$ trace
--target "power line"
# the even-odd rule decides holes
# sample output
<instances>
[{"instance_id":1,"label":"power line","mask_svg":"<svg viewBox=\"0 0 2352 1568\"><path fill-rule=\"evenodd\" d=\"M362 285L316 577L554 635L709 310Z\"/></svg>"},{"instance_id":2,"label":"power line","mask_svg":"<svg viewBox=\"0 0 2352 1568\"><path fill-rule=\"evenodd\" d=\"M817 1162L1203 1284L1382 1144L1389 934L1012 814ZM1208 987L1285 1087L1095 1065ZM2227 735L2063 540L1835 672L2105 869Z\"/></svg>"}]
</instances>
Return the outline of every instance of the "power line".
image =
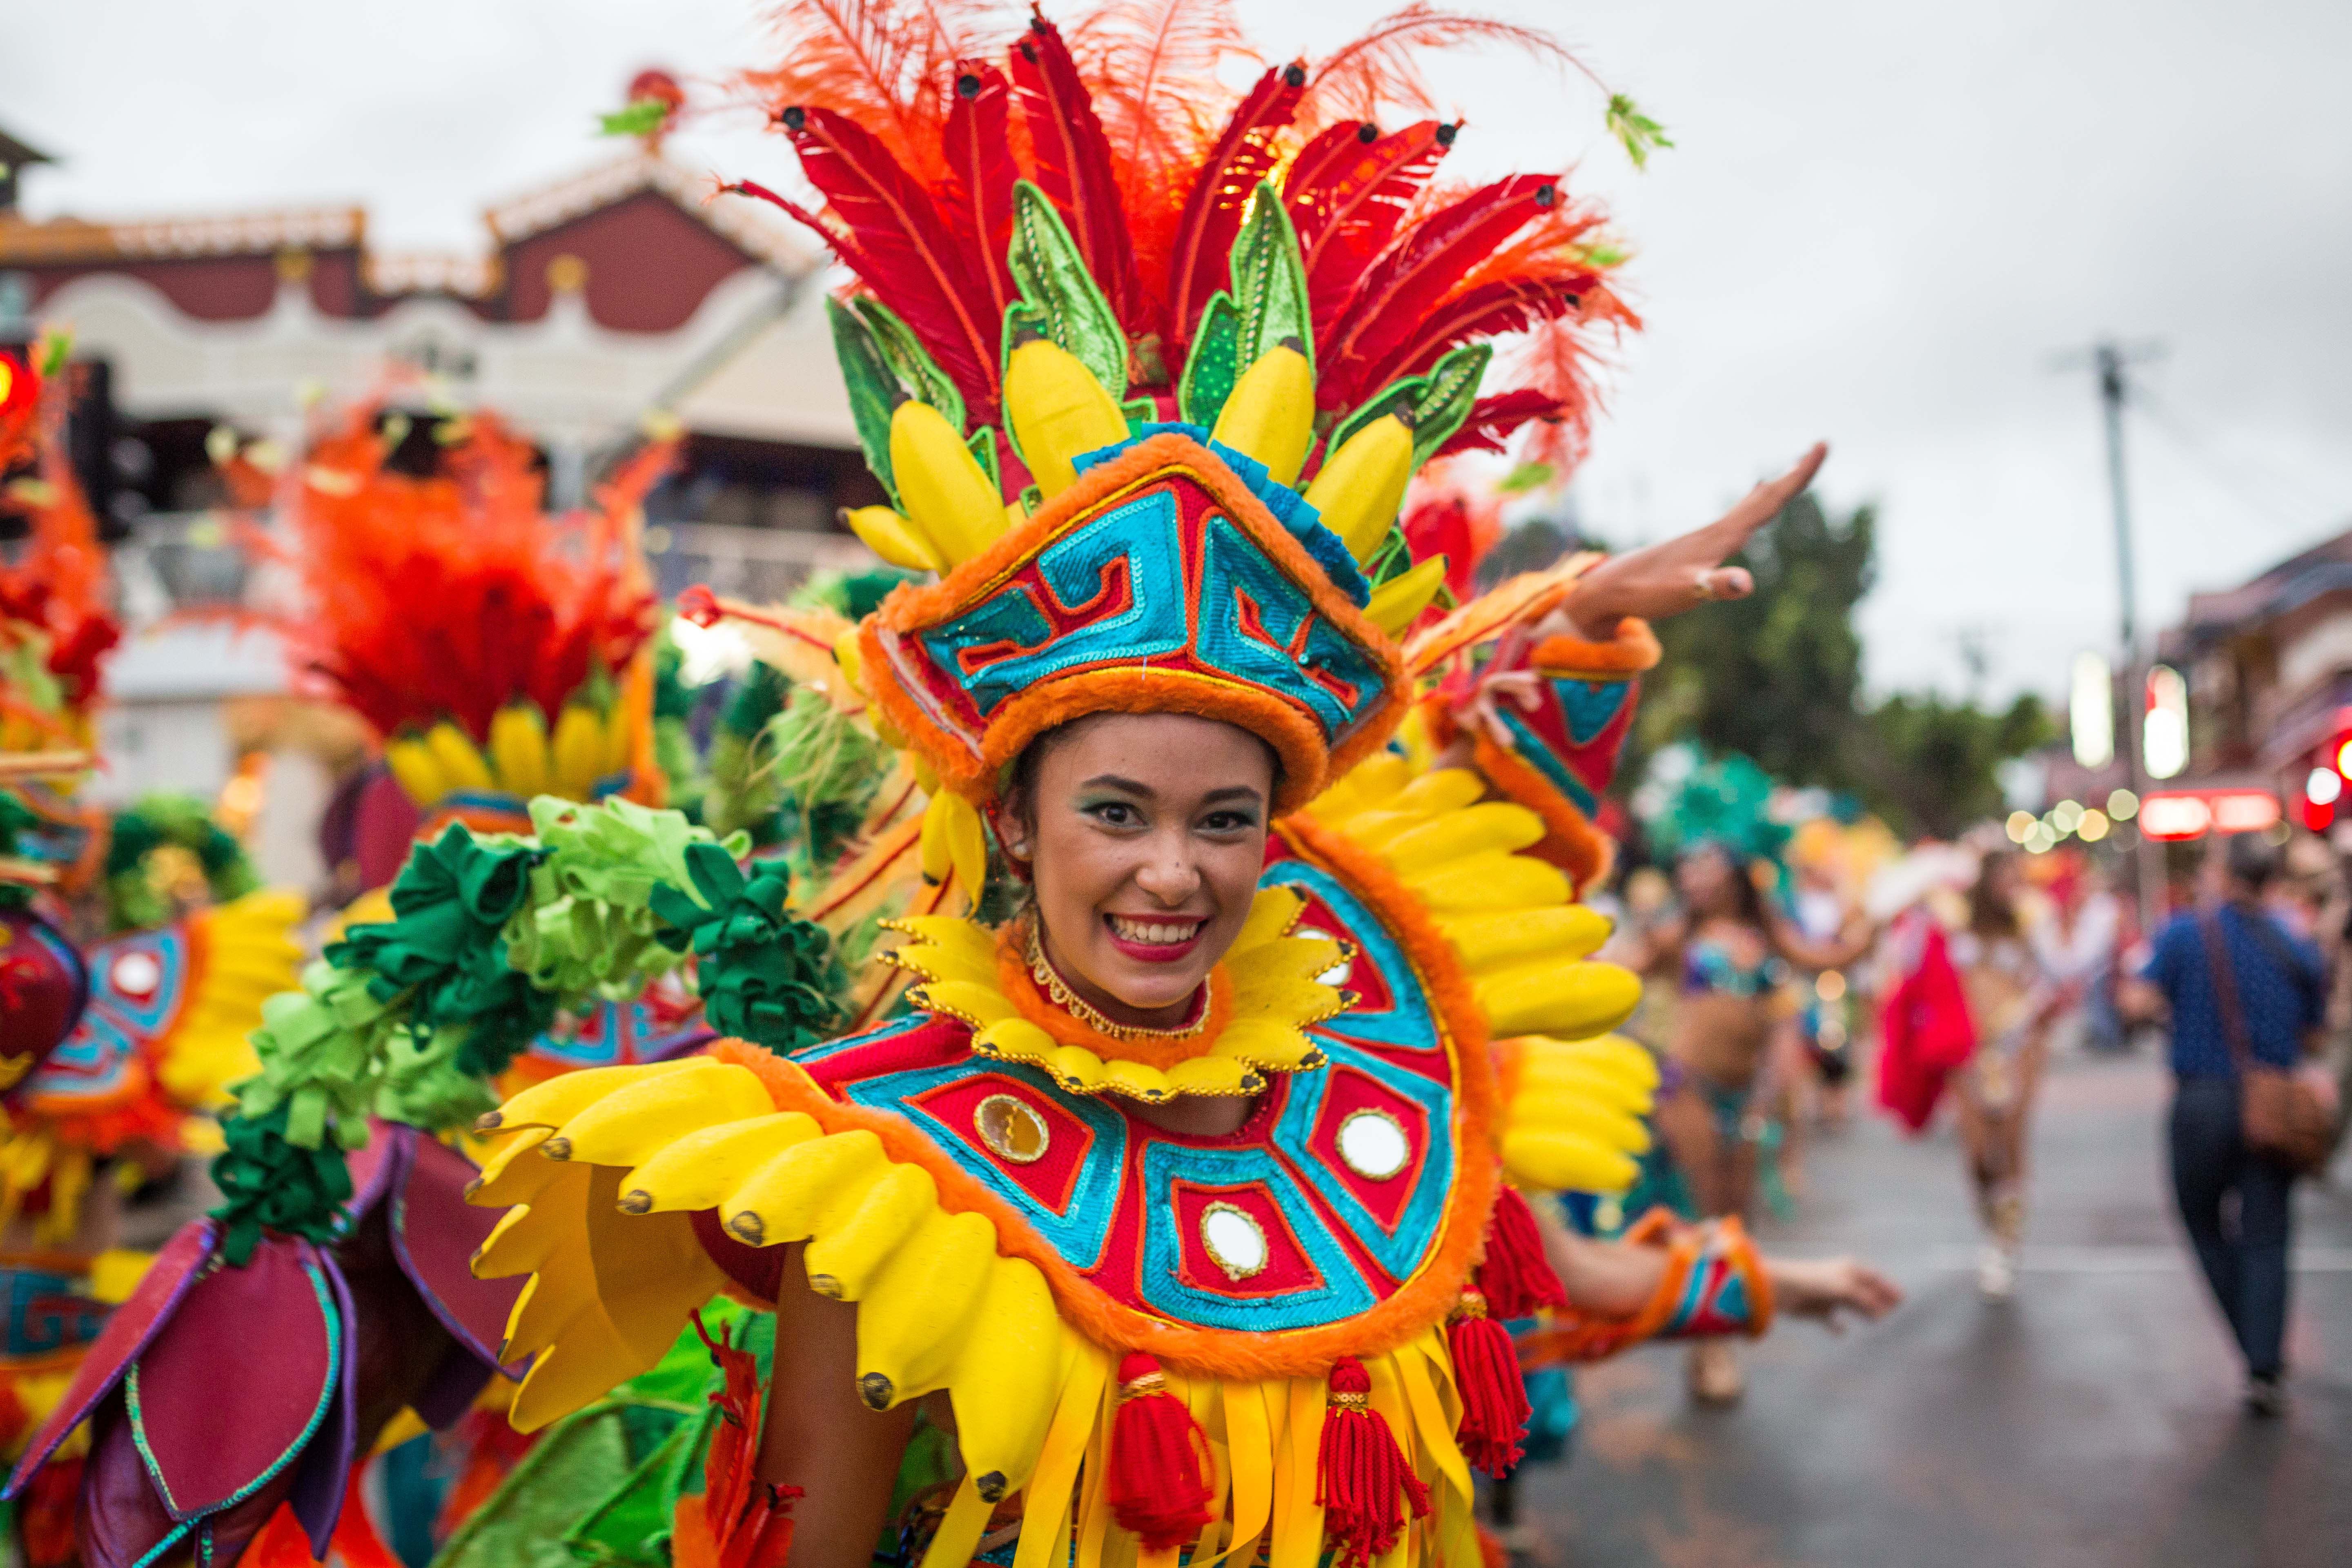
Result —
<instances>
[{"instance_id":1,"label":"power line","mask_svg":"<svg viewBox=\"0 0 2352 1568\"><path fill-rule=\"evenodd\" d=\"M2324 523L2326 504L2314 501L2300 509L2321 521L2298 521L2273 495L2262 494L2244 474L2231 472L2223 458L2165 403L2144 387L2134 388L2134 404L2169 441L2176 451L2212 486L2280 530L2291 533L2306 533Z\"/></svg>"}]
</instances>

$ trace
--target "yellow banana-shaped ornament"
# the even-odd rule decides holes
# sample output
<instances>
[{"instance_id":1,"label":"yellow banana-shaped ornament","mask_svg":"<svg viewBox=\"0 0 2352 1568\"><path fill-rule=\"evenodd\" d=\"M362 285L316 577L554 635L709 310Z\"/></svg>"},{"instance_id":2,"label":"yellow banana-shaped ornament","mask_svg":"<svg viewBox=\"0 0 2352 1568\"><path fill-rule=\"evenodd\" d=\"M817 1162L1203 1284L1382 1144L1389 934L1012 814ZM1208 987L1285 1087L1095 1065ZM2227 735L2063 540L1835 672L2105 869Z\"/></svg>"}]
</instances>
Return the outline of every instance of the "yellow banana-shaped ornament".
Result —
<instances>
[{"instance_id":1,"label":"yellow banana-shaped ornament","mask_svg":"<svg viewBox=\"0 0 2352 1568\"><path fill-rule=\"evenodd\" d=\"M1373 591L1365 610L1366 617L1390 637L1400 637L1434 599L1444 586L1448 558L1441 554L1428 558Z\"/></svg>"},{"instance_id":2,"label":"yellow banana-shaped ornament","mask_svg":"<svg viewBox=\"0 0 2352 1568\"><path fill-rule=\"evenodd\" d=\"M1062 1380L1061 1327L1049 1288L1040 1271L1026 1260L995 1258L948 1383L958 1430L958 1447L982 1497L995 1500L1027 1484L1052 1420Z\"/></svg>"},{"instance_id":3,"label":"yellow banana-shaped ornament","mask_svg":"<svg viewBox=\"0 0 2352 1568\"><path fill-rule=\"evenodd\" d=\"M965 1339L971 1316L988 1280L995 1243L994 1227L979 1214L950 1214L935 1208L884 1264L859 1301L857 1319L857 1385L862 1401L877 1411L943 1385Z\"/></svg>"},{"instance_id":4,"label":"yellow banana-shaped ornament","mask_svg":"<svg viewBox=\"0 0 2352 1568\"><path fill-rule=\"evenodd\" d=\"M618 1205L626 1212L636 1214L714 1208L754 1172L785 1150L816 1138L821 1131L814 1119L803 1112L776 1112L706 1127L675 1140L632 1170L623 1183Z\"/></svg>"},{"instance_id":5,"label":"yellow banana-shaped ornament","mask_svg":"<svg viewBox=\"0 0 2352 1568\"><path fill-rule=\"evenodd\" d=\"M1606 942L1613 927L1607 917L1581 904L1450 917L1441 922L1443 931L1466 965L1475 970L1502 965L1521 958L1546 955L1567 961L1588 957Z\"/></svg>"},{"instance_id":6,"label":"yellow banana-shaped ornament","mask_svg":"<svg viewBox=\"0 0 2352 1568\"><path fill-rule=\"evenodd\" d=\"M719 1205L724 1229L751 1246L766 1246L806 1238L830 1205L858 1201L889 1165L878 1140L871 1131L856 1131L821 1138L787 1149L753 1171Z\"/></svg>"},{"instance_id":7,"label":"yellow banana-shaped ornament","mask_svg":"<svg viewBox=\"0 0 2352 1568\"><path fill-rule=\"evenodd\" d=\"M957 430L938 409L909 399L898 405L892 416L889 442L893 474L907 515L950 569L977 555L1004 531L1005 521L1002 497Z\"/></svg>"},{"instance_id":8,"label":"yellow banana-shaped ornament","mask_svg":"<svg viewBox=\"0 0 2352 1568\"><path fill-rule=\"evenodd\" d=\"M1003 393L1004 408L1017 446L1043 497L1049 500L1076 481L1075 459L1081 455L1127 439L1129 429L1122 406L1075 354L1042 336L1016 346L1007 358Z\"/></svg>"},{"instance_id":9,"label":"yellow banana-shaped ornament","mask_svg":"<svg viewBox=\"0 0 2352 1568\"><path fill-rule=\"evenodd\" d=\"M1297 340L1286 340L1261 354L1242 374L1222 407L1212 438L1264 464L1276 483L1295 485L1312 442L1316 392L1312 366Z\"/></svg>"},{"instance_id":10,"label":"yellow banana-shaped ornament","mask_svg":"<svg viewBox=\"0 0 2352 1568\"><path fill-rule=\"evenodd\" d=\"M635 737L633 705L617 696L602 715L602 740L598 766L600 779L626 773L631 765Z\"/></svg>"},{"instance_id":11,"label":"yellow banana-shaped ornament","mask_svg":"<svg viewBox=\"0 0 2352 1568\"><path fill-rule=\"evenodd\" d=\"M559 716L551 745L551 792L569 800L584 802L590 798L600 771L604 736L599 712L583 701L568 702Z\"/></svg>"},{"instance_id":12,"label":"yellow banana-shaped ornament","mask_svg":"<svg viewBox=\"0 0 2352 1568\"><path fill-rule=\"evenodd\" d=\"M495 787L488 763L472 739L452 721L443 720L427 731L425 739L450 789L487 791Z\"/></svg>"},{"instance_id":13,"label":"yellow banana-shaped ornament","mask_svg":"<svg viewBox=\"0 0 2352 1568\"><path fill-rule=\"evenodd\" d=\"M429 807L448 792L449 784L431 748L421 736L400 735L386 742L384 750L386 764L405 794L420 807Z\"/></svg>"},{"instance_id":14,"label":"yellow banana-shaped ornament","mask_svg":"<svg viewBox=\"0 0 2352 1568\"><path fill-rule=\"evenodd\" d=\"M551 779L549 739L545 720L537 703L527 698L520 698L501 708L492 718L489 734L489 753L501 789L527 799L546 792Z\"/></svg>"},{"instance_id":15,"label":"yellow banana-shaped ornament","mask_svg":"<svg viewBox=\"0 0 2352 1568\"><path fill-rule=\"evenodd\" d=\"M1366 424L1328 458L1305 492L1305 499L1315 507L1324 525L1339 536L1359 563L1369 563L1391 529L1413 469L1414 443L1409 426L1393 412Z\"/></svg>"},{"instance_id":16,"label":"yellow banana-shaped ornament","mask_svg":"<svg viewBox=\"0 0 2352 1568\"><path fill-rule=\"evenodd\" d=\"M894 1164L875 1182L854 1210L827 1219L809 1244L804 1259L811 1289L835 1300L861 1300L881 1268L927 1215L936 1212L937 1190L933 1178L919 1165Z\"/></svg>"},{"instance_id":17,"label":"yellow banana-shaped ornament","mask_svg":"<svg viewBox=\"0 0 2352 1568\"><path fill-rule=\"evenodd\" d=\"M1573 1039L1601 1034L1623 1023L1640 1000L1640 980L1633 973L1615 965L1588 961L1567 964L1539 961L1475 980L1474 988L1480 1006L1496 1036L1543 1033Z\"/></svg>"},{"instance_id":18,"label":"yellow banana-shaped ornament","mask_svg":"<svg viewBox=\"0 0 2352 1568\"><path fill-rule=\"evenodd\" d=\"M946 567L928 539L893 508L879 505L843 510L842 521L874 553L887 563L909 570L940 573Z\"/></svg>"},{"instance_id":19,"label":"yellow banana-shaped ornament","mask_svg":"<svg viewBox=\"0 0 2352 1568\"><path fill-rule=\"evenodd\" d=\"M1523 1183L1556 1191L1622 1192L1631 1186L1638 1171L1633 1159L1574 1133L1513 1128L1504 1135L1504 1158L1507 1173Z\"/></svg>"}]
</instances>

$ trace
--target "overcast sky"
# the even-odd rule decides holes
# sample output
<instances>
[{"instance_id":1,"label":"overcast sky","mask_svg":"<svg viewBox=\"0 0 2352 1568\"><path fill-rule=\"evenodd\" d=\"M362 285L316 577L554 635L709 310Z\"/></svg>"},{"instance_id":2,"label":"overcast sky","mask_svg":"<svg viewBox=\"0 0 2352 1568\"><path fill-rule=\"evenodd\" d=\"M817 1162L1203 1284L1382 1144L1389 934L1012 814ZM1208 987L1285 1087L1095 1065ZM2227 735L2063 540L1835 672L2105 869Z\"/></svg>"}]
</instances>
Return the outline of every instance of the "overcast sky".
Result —
<instances>
[{"instance_id":1,"label":"overcast sky","mask_svg":"<svg viewBox=\"0 0 2352 1568\"><path fill-rule=\"evenodd\" d=\"M2258 6L2170 0L1993 0L1938 8L1872 0L1593 0L1575 5L1521 2L1485 9L1559 29L1602 76L1665 123L1678 144L1637 175L1601 134L1598 95L1507 54L1463 55L1432 73L1470 118L1453 166L1464 174L1579 162L1577 185L1609 197L1637 252L1628 280L1650 329L1624 353L1579 496L1588 524L1619 542L1702 522L1762 472L1822 435L1835 446L1822 488L1832 503L1881 508L1882 577L1864 611L1873 685L1966 689L1971 641L1988 662L1987 694L2061 689L2074 649L2114 643L2117 584L2090 373L2055 363L2102 332L2163 345L2130 426L2144 625L2174 619L2191 588L2226 585L2352 521L2352 7L2338 0L2269 0ZM68 161L30 182L33 212L147 216L321 203L366 205L375 245L401 249L479 247L481 207L611 154L589 132L644 64L713 78L763 56L750 0L415 0L370 8L306 0L79 0L71 5L13 6L0 26L0 124ZM1270 55L1326 49L1387 6L1326 0L1241 0ZM777 142L711 127L673 142L675 155L729 173L772 175L790 161Z\"/></svg>"}]
</instances>

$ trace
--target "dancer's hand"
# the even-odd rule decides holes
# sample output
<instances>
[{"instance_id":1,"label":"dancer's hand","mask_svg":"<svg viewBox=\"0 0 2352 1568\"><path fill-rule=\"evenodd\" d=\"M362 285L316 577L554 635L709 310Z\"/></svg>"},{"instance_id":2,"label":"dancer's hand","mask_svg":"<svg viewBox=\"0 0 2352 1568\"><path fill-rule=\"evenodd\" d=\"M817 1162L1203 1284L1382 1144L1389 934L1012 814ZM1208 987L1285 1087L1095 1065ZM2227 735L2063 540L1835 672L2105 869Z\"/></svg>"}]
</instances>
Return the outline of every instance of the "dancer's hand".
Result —
<instances>
[{"instance_id":1,"label":"dancer's hand","mask_svg":"<svg viewBox=\"0 0 2352 1568\"><path fill-rule=\"evenodd\" d=\"M1843 1313L1851 1310L1870 1321L1881 1318L1901 1303L1905 1296L1900 1287L1873 1268L1850 1257L1818 1260L1768 1259L1766 1266L1780 1310L1794 1316L1818 1319L1833 1332L1843 1331Z\"/></svg>"},{"instance_id":2,"label":"dancer's hand","mask_svg":"<svg viewBox=\"0 0 2352 1568\"><path fill-rule=\"evenodd\" d=\"M1828 455L1826 443L1816 443L1785 475L1756 486L1746 498L1716 521L1681 536L1608 559L1581 578L1567 607L1583 637L1601 642L1613 637L1620 621L1631 616L1654 621L1678 615L1709 600L1744 597L1753 590L1753 577L1744 569L1722 564L1810 484Z\"/></svg>"}]
</instances>

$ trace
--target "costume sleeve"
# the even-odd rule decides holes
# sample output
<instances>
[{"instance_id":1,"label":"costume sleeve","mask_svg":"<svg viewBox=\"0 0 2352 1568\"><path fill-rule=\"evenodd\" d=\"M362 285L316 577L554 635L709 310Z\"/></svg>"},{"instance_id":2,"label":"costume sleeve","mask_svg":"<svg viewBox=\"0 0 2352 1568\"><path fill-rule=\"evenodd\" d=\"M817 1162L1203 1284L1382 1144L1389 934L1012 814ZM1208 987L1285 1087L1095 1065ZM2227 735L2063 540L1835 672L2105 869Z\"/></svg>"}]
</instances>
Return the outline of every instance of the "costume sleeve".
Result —
<instances>
[{"instance_id":1,"label":"costume sleeve","mask_svg":"<svg viewBox=\"0 0 2352 1568\"><path fill-rule=\"evenodd\" d=\"M794 1064L755 1047L727 1040L708 1055L671 1063L592 1069L562 1076L517 1096L489 1120L508 1142L485 1165L474 1203L511 1208L476 1257L478 1276L532 1275L509 1321L507 1356L535 1358L516 1395L510 1419L529 1432L582 1407L658 1362L701 1303L719 1293L772 1304L786 1243L807 1242L803 1261L812 1289L857 1306L858 1392L877 1410L939 1388L950 1391L968 1471L997 1496L1021 1486L1034 1465L1059 1388L1065 1331L1043 1274L1030 1261L1003 1255L996 1224L978 1211L950 1212L903 1120L835 1102Z\"/></svg>"},{"instance_id":2,"label":"costume sleeve","mask_svg":"<svg viewBox=\"0 0 2352 1568\"><path fill-rule=\"evenodd\" d=\"M1623 1237L1628 1244L1664 1249L1667 1264L1648 1302L1628 1317L1609 1317L1570 1310L1556 1314L1517 1342L1523 1368L1603 1359L1646 1341L1720 1337L1736 1333L1759 1338L1769 1329L1774 1309L1771 1287L1759 1252L1736 1215L1693 1226L1677 1221L1664 1208L1651 1210Z\"/></svg>"}]
</instances>

